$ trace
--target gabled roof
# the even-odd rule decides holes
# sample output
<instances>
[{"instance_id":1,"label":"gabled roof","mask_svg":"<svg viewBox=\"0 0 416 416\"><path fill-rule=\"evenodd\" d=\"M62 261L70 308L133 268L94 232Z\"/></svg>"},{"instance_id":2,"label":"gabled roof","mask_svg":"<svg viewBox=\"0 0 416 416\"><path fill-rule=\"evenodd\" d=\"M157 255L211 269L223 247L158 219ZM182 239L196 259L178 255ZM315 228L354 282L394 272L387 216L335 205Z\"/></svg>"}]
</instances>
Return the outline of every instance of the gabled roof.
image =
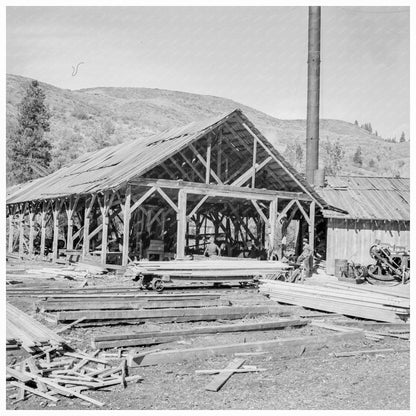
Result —
<instances>
[{"instance_id":1,"label":"gabled roof","mask_svg":"<svg viewBox=\"0 0 416 416\"><path fill-rule=\"evenodd\" d=\"M328 211L324 210L324 216L328 218L336 218L372 220L410 221L410 178L402 178L369 177L353 176L346 176L330 177L326 178L328 186L318 189L318 193L329 203L348 211L348 215L343 215L334 211Z\"/></svg>"},{"instance_id":2,"label":"gabled roof","mask_svg":"<svg viewBox=\"0 0 416 416\"><path fill-rule=\"evenodd\" d=\"M244 124L260 139L273 157L273 168L275 177L279 178L280 184L272 183L270 189L276 189L284 183L285 190L289 191L306 193L316 200L319 206L331 208L279 153L255 127L240 110L236 109L230 113L201 122L194 122L185 126L161 133L146 139L133 141L109 147L81 156L69 165L45 177L14 187L12 192L8 192L7 204L63 197L73 195L88 194L113 189L118 189L132 179L142 176L178 152L201 139L213 130L227 123L234 126L234 132L245 137L249 144L253 142L253 137Z\"/></svg>"}]
</instances>

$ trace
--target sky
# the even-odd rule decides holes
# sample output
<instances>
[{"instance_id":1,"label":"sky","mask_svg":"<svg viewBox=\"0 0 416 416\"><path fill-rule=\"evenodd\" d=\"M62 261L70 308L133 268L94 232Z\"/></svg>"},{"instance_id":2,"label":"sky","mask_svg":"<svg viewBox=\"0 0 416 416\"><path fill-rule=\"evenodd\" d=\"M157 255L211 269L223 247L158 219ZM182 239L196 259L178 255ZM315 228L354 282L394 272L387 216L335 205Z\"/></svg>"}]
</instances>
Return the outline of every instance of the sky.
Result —
<instances>
[{"instance_id":1,"label":"sky","mask_svg":"<svg viewBox=\"0 0 416 416\"><path fill-rule=\"evenodd\" d=\"M6 65L7 73L30 77L62 88L75 89L103 86L158 88L225 97L255 108L280 119L302 119L306 118L308 7L6 7L7 56ZM322 7L321 59L321 117L362 123L370 122L382 137L400 136L401 131L405 131L408 138L410 94L409 89L409 7Z\"/></svg>"}]
</instances>

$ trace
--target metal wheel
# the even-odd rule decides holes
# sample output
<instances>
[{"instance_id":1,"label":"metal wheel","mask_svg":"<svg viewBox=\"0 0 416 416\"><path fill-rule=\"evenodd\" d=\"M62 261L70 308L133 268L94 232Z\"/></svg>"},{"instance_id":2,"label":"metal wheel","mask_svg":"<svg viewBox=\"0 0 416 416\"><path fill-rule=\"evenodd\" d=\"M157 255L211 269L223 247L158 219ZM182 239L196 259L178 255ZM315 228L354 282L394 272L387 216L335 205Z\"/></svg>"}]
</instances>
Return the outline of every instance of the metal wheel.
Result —
<instances>
[{"instance_id":1,"label":"metal wheel","mask_svg":"<svg viewBox=\"0 0 416 416\"><path fill-rule=\"evenodd\" d=\"M164 287L164 284L162 280L160 279L153 279L151 283L151 285L152 289L158 292L159 292L163 291Z\"/></svg>"}]
</instances>

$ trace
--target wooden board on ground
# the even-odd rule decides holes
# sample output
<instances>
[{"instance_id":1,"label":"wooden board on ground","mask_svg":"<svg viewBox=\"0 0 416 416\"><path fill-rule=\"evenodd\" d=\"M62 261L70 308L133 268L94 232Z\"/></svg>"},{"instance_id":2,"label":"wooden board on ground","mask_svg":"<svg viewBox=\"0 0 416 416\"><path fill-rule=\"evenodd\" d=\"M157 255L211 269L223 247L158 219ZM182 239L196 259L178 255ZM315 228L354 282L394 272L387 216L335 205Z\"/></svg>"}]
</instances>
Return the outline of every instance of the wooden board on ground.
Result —
<instances>
[{"instance_id":1,"label":"wooden board on ground","mask_svg":"<svg viewBox=\"0 0 416 416\"><path fill-rule=\"evenodd\" d=\"M205 390L218 392L226 382L233 374L235 370L240 368L244 363L246 359L235 358L225 369L225 371L220 373L216 376L211 381L205 388Z\"/></svg>"}]
</instances>

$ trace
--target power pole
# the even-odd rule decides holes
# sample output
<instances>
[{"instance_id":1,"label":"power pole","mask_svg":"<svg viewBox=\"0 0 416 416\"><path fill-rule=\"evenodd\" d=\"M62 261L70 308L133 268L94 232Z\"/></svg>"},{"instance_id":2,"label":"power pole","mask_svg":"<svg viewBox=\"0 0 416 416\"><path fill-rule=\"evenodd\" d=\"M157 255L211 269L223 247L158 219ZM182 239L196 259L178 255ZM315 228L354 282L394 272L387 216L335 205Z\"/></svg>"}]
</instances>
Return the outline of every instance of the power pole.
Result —
<instances>
[{"instance_id":1,"label":"power pole","mask_svg":"<svg viewBox=\"0 0 416 416\"><path fill-rule=\"evenodd\" d=\"M308 75L307 108L306 146L306 178L310 184L314 184L314 175L319 166L319 111L320 89L320 40L321 18L321 6L309 6L309 13L308 40Z\"/></svg>"}]
</instances>

